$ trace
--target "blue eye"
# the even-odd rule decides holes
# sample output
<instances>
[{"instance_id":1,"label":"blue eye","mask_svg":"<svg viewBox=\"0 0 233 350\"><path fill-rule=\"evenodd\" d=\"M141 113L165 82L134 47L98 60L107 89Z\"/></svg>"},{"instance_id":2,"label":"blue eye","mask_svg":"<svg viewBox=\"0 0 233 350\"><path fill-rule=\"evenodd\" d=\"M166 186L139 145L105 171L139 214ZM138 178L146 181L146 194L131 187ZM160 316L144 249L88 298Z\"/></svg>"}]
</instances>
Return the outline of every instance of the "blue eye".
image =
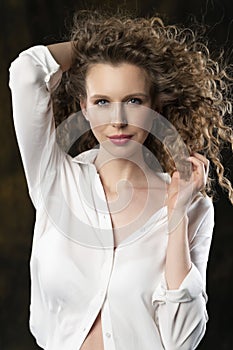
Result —
<instances>
[{"instance_id":1,"label":"blue eye","mask_svg":"<svg viewBox=\"0 0 233 350\"><path fill-rule=\"evenodd\" d=\"M142 104L142 100L138 98L131 98L128 102L128 103L133 104Z\"/></svg>"},{"instance_id":2,"label":"blue eye","mask_svg":"<svg viewBox=\"0 0 233 350\"><path fill-rule=\"evenodd\" d=\"M108 103L108 101L104 99L100 99L96 101L95 104L101 106L106 106Z\"/></svg>"}]
</instances>

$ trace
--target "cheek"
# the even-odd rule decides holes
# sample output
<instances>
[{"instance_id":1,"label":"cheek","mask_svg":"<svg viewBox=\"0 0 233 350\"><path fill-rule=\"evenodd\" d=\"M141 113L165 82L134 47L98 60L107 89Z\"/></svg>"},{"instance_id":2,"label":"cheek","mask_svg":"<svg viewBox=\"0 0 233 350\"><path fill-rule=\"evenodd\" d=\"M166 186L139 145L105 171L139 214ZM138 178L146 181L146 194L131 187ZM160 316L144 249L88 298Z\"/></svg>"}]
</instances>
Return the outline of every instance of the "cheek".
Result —
<instances>
[{"instance_id":1,"label":"cheek","mask_svg":"<svg viewBox=\"0 0 233 350\"><path fill-rule=\"evenodd\" d=\"M110 123L111 121L111 117L107 110L102 109L102 110L99 108L92 107L88 109L87 114L88 119L90 123L91 128L94 129L101 131L104 127L105 125Z\"/></svg>"},{"instance_id":2,"label":"cheek","mask_svg":"<svg viewBox=\"0 0 233 350\"><path fill-rule=\"evenodd\" d=\"M89 118L90 125L92 129L96 130L96 132L101 132L104 128L105 125L109 123L105 121L104 123L104 121L97 118Z\"/></svg>"},{"instance_id":3,"label":"cheek","mask_svg":"<svg viewBox=\"0 0 233 350\"><path fill-rule=\"evenodd\" d=\"M143 144L147 138L147 137L149 134L149 132L143 130L141 133L140 138L140 143Z\"/></svg>"},{"instance_id":4,"label":"cheek","mask_svg":"<svg viewBox=\"0 0 233 350\"><path fill-rule=\"evenodd\" d=\"M90 120L90 126L93 133L97 140L99 141L103 139L105 134L105 127L107 126L102 125L100 126L94 122L91 122Z\"/></svg>"},{"instance_id":5,"label":"cheek","mask_svg":"<svg viewBox=\"0 0 233 350\"><path fill-rule=\"evenodd\" d=\"M153 123L153 118L152 114L148 108L148 110L142 109L140 110L137 111L139 112L129 113L128 116L128 124L141 129L142 133L146 134L147 135L150 131L152 127Z\"/></svg>"}]
</instances>

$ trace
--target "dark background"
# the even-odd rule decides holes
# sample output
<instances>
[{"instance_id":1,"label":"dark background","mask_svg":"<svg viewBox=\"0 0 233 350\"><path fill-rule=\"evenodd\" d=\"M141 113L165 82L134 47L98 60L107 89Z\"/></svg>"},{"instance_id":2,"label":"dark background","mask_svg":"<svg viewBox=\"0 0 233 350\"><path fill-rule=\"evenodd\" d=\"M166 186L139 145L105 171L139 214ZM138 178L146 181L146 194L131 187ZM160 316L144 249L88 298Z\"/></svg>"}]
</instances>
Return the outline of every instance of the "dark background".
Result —
<instances>
[{"instance_id":1,"label":"dark background","mask_svg":"<svg viewBox=\"0 0 233 350\"><path fill-rule=\"evenodd\" d=\"M62 39L65 32L65 24L69 27L74 9L83 8L89 8L93 5L99 4L99 1L49 0L0 0L0 115L1 119L0 132L1 145L0 150L1 169L0 194L0 350L34 350L39 349L36 344L28 329L29 295L30 288L29 271L29 263L34 217L34 210L27 194L27 190L20 157L16 142L12 123L10 93L8 87L8 68L11 61L17 56L19 52L35 44L47 44ZM219 198L215 203L216 213L216 224L211 248L207 279L208 307L209 320L206 334L198 349L203 350L213 349L224 350L233 350L233 331L232 310L233 286L232 281L233 259L232 249L233 233L233 214L232 207L222 192L218 188ZM124 6L129 9L135 9L142 15L158 12L166 16L169 23L182 23L188 25L192 23L194 19L208 25L207 34L213 50L217 51L222 47L225 51L225 57L232 63L233 13L233 2L229 0L220 1L182 0L135 0L133 1L117 1L118 5ZM223 156L227 168L232 171L232 163L233 159L229 152L225 152ZM116 7L113 2L105 0L103 4Z\"/></svg>"}]
</instances>

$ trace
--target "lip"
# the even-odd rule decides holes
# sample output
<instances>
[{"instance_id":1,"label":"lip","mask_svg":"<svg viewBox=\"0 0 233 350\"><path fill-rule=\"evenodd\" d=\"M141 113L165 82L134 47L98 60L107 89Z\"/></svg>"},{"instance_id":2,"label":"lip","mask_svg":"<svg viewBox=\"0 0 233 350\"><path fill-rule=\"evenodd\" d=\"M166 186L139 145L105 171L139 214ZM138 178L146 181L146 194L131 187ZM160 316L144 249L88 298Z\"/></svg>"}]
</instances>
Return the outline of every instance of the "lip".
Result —
<instances>
[{"instance_id":1,"label":"lip","mask_svg":"<svg viewBox=\"0 0 233 350\"><path fill-rule=\"evenodd\" d=\"M128 139L132 137L132 135L128 134L119 134L117 135L113 135L108 137L111 139L123 139L128 138Z\"/></svg>"},{"instance_id":2,"label":"lip","mask_svg":"<svg viewBox=\"0 0 233 350\"><path fill-rule=\"evenodd\" d=\"M129 142L133 135L125 134L121 134L117 135L113 135L108 137L112 143L114 143L116 145L123 145Z\"/></svg>"}]
</instances>

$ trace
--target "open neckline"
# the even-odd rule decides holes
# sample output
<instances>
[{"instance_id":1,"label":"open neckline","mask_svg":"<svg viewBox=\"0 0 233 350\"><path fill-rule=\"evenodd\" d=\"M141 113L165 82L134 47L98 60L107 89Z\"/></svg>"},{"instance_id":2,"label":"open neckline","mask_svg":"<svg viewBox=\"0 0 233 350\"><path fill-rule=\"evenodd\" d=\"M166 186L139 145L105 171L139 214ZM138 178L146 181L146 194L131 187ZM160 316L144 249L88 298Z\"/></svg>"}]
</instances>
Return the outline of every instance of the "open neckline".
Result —
<instances>
[{"instance_id":1,"label":"open neckline","mask_svg":"<svg viewBox=\"0 0 233 350\"><path fill-rule=\"evenodd\" d=\"M151 225L159 223L159 226L165 220L161 220L167 217L167 207L168 206L164 205L149 217L149 218L145 223L144 225L143 225L135 231L131 233L126 238L121 241L117 247L114 247L114 251L130 244L136 241L142 237L150 231ZM155 220L159 215L160 214L159 220ZM114 236L113 228L112 226L112 231Z\"/></svg>"},{"instance_id":2,"label":"open neckline","mask_svg":"<svg viewBox=\"0 0 233 350\"><path fill-rule=\"evenodd\" d=\"M161 207L149 217L143 225L131 233L125 238L121 241L117 247L114 246L115 244L113 244L113 249L114 252L118 249L122 248L134 242L146 234L149 230L152 224L155 223L160 222L157 217L161 214L161 218L167 217L167 207L168 206L164 205ZM95 170L95 187L99 185L100 188L102 193L98 192L105 204L105 212L106 214L109 218L109 222L110 222L113 241L115 243L114 230L111 219L111 216L107 199L103 184L102 183L101 178L94 164L92 164ZM163 202L166 202L166 198L165 201ZM97 184L96 182L97 179Z\"/></svg>"},{"instance_id":3,"label":"open neckline","mask_svg":"<svg viewBox=\"0 0 233 350\"><path fill-rule=\"evenodd\" d=\"M147 221L140 227L131 233L125 238L115 247L115 244L114 243L112 247L114 252L119 249L123 248L133 243L147 234L153 224L157 227L157 225L159 226L166 221L167 217L167 207L168 206L164 205L151 215ZM105 204L105 210L104 208L105 213L109 218L109 222L111 226L110 228L112 233L113 242L115 243L114 234L114 230L111 219L111 215L109 209L108 203L104 188L101 179L94 162L99 150L97 149L93 149L88 151L84 152L73 159L73 161L80 163L91 165L95 173L94 187L97 189L96 185L99 183L99 186L98 186L102 193L98 192ZM156 176L157 176L166 183L170 183L170 176L168 173L160 172L156 172Z\"/></svg>"}]
</instances>

